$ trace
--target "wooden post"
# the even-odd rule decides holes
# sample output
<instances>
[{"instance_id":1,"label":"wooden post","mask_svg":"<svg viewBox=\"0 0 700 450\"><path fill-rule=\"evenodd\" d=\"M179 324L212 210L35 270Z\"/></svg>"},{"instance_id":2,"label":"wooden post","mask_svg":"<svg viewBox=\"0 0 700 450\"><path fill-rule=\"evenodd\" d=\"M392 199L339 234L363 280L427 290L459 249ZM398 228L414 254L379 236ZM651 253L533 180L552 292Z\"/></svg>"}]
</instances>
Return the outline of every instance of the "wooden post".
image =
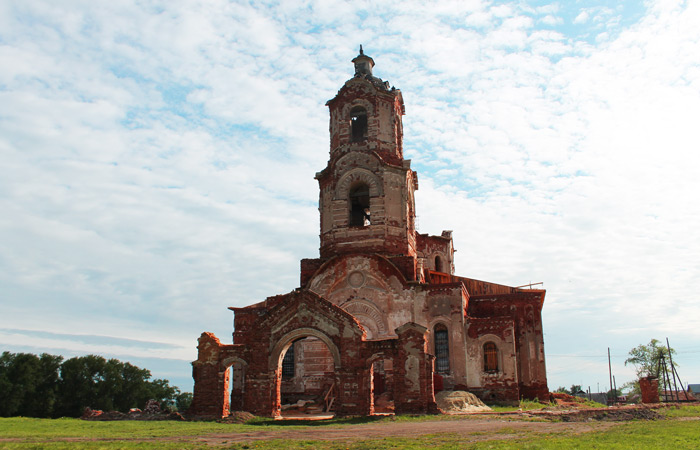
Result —
<instances>
[{"instance_id":1,"label":"wooden post","mask_svg":"<svg viewBox=\"0 0 700 450\"><path fill-rule=\"evenodd\" d=\"M613 388L613 384L611 368L611 365L610 350L608 346L608 356L609 368L610 386L612 390ZM611 401L609 398L607 403L610 404L611 402Z\"/></svg>"}]
</instances>

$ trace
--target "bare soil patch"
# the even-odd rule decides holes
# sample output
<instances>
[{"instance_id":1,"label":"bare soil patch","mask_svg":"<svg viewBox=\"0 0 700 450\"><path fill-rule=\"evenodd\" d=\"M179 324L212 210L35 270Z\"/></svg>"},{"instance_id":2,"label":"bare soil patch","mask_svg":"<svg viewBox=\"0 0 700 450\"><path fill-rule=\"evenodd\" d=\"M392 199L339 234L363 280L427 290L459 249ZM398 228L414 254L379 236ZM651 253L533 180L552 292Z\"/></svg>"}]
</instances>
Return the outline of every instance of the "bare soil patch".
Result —
<instances>
[{"instance_id":1,"label":"bare soil patch","mask_svg":"<svg viewBox=\"0 0 700 450\"><path fill-rule=\"evenodd\" d=\"M510 420L495 417L479 419L461 417L454 420L445 420L418 422L393 422L371 423L356 425L345 425L337 427L315 427L307 429L264 430L242 433L225 433L198 437L195 441L213 445L222 445L227 443L236 442L280 439L291 440L339 440L356 441L360 435L363 440L390 437L414 437L439 434L454 434L467 437L469 441L479 441L483 440L517 438L527 433L561 433L576 434L604 430L617 425L612 422L549 422Z\"/></svg>"},{"instance_id":2,"label":"bare soil patch","mask_svg":"<svg viewBox=\"0 0 700 450\"><path fill-rule=\"evenodd\" d=\"M317 423L312 426L299 426L298 420L289 427L282 425L273 427L261 426L258 430L251 426L248 430L223 433L208 433L197 436L183 435L145 439L141 438L126 439L82 437L54 438L50 441L77 442L123 441L136 442L187 442L216 446L239 442L249 442L280 439L294 440L354 441L398 437L408 438L429 435L449 434L461 436L465 443L498 439L515 439L534 434L577 434L607 430L629 420L653 420L662 418L655 409L643 406L622 407L564 410L560 409L503 413L487 412L454 415L438 418L427 417L422 421L386 420L356 424ZM240 423L250 417L242 415L230 419L230 423ZM0 442L14 441L14 439L0 439Z\"/></svg>"}]
</instances>

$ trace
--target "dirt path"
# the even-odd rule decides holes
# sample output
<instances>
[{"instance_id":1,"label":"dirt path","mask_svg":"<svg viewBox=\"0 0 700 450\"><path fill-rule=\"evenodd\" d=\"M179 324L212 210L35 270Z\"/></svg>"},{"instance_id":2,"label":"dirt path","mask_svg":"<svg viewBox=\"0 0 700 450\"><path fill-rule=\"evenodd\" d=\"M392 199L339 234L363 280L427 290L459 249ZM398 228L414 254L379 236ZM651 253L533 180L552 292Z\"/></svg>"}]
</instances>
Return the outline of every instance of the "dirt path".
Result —
<instances>
[{"instance_id":1,"label":"dirt path","mask_svg":"<svg viewBox=\"0 0 700 450\"><path fill-rule=\"evenodd\" d=\"M465 416L446 420L434 420L403 422L386 421L373 423L338 425L312 425L292 428L278 427L272 430L265 427L253 431L194 435L183 435L154 438L82 438L78 437L54 438L48 440L0 439L0 442L20 442L28 444L39 444L49 442L99 442L122 441L134 443L143 442L177 442L198 444L210 446L221 446L233 443L280 439L295 440L355 441L391 437L416 437L425 435L450 434L462 436L469 442L473 442L497 439L513 439L533 434L556 433L575 434L606 430L619 424L621 422L560 422L538 421L497 417L477 418Z\"/></svg>"},{"instance_id":2,"label":"dirt path","mask_svg":"<svg viewBox=\"0 0 700 450\"><path fill-rule=\"evenodd\" d=\"M221 446L234 443L281 439L290 440L354 441L392 437L414 437L443 434L460 436L464 442L474 442L498 439L512 439L541 434L556 434L573 435L583 433L604 431L633 419L642 420L655 419L661 417L655 410L642 406L630 407L605 408L569 411L535 411L504 413L486 413L438 418L427 418L423 421L397 421L387 420L359 424L315 423L305 426L296 421L288 427L280 423L273 427L250 427L244 432L210 433L198 435L179 435L156 438L109 438L79 437L53 438L49 440L20 439L16 438L0 439L0 442L19 442L31 444L40 444L46 442L98 442L121 441L136 443L143 442L177 442L197 444L204 446Z\"/></svg>"},{"instance_id":3,"label":"dirt path","mask_svg":"<svg viewBox=\"0 0 700 450\"><path fill-rule=\"evenodd\" d=\"M494 419L477 420L465 418L461 419L418 422L389 422L323 427L314 426L302 429L276 430L264 430L241 433L214 434L197 437L194 441L214 445L220 445L235 442L280 439L295 440L352 440L391 437L413 437L437 434L454 434L473 437L473 441L516 438L528 433L561 433L574 434L605 430L620 424L611 422L548 422L493 420Z\"/></svg>"}]
</instances>

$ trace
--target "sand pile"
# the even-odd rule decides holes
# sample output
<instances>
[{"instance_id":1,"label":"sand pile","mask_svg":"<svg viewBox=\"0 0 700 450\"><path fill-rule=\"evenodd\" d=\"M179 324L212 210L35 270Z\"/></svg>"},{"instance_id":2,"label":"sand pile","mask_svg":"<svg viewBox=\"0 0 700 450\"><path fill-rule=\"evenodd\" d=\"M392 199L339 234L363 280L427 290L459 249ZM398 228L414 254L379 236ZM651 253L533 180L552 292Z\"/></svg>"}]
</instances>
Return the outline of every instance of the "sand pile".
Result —
<instances>
[{"instance_id":1,"label":"sand pile","mask_svg":"<svg viewBox=\"0 0 700 450\"><path fill-rule=\"evenodd\" d=\"M436 401L439 408L446 413L472 412L485 411L491 411L491 408L487 406L473 394L465 391L441 391L436 396Z\"/></svg>"}]
</instances>

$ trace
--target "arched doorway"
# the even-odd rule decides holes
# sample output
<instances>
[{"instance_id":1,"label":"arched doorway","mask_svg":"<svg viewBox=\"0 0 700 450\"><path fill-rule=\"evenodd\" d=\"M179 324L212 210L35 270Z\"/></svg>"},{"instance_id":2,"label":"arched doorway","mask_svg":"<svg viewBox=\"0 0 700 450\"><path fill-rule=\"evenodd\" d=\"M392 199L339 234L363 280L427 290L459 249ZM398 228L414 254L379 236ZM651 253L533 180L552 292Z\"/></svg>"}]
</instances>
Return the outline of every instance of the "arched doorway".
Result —
<instances>
[{"instance_id":1,"label":"arched doorway","mask_svg":"<svg viewBox=\"0 0 700 450\"><path fill-rule=\"evenodd\" d=\"M225 368L224 381L224 390L225 400L224 398L225 415L229 415L235 411L239 411L244 409L245 377L247 363L239 358L228 358L222 363Z\"/></svg>"},{"instance_id":2,"label":"arched doorway","mask_svg":"<svg viewBox=\"0 0 700 450\"><path fill-rule=\"evenodd\" d=\"M284 338L281 342L288 342L283 345L278 344L280 351L275 370L275 390L278 408L277 415L285 418L315 415L326 415L334 413L334 405L336 386L336 366L339 362L339 355L337 349L327 337L317 331L310 333L298 329Z\"/></svg>"}]
</instances>

